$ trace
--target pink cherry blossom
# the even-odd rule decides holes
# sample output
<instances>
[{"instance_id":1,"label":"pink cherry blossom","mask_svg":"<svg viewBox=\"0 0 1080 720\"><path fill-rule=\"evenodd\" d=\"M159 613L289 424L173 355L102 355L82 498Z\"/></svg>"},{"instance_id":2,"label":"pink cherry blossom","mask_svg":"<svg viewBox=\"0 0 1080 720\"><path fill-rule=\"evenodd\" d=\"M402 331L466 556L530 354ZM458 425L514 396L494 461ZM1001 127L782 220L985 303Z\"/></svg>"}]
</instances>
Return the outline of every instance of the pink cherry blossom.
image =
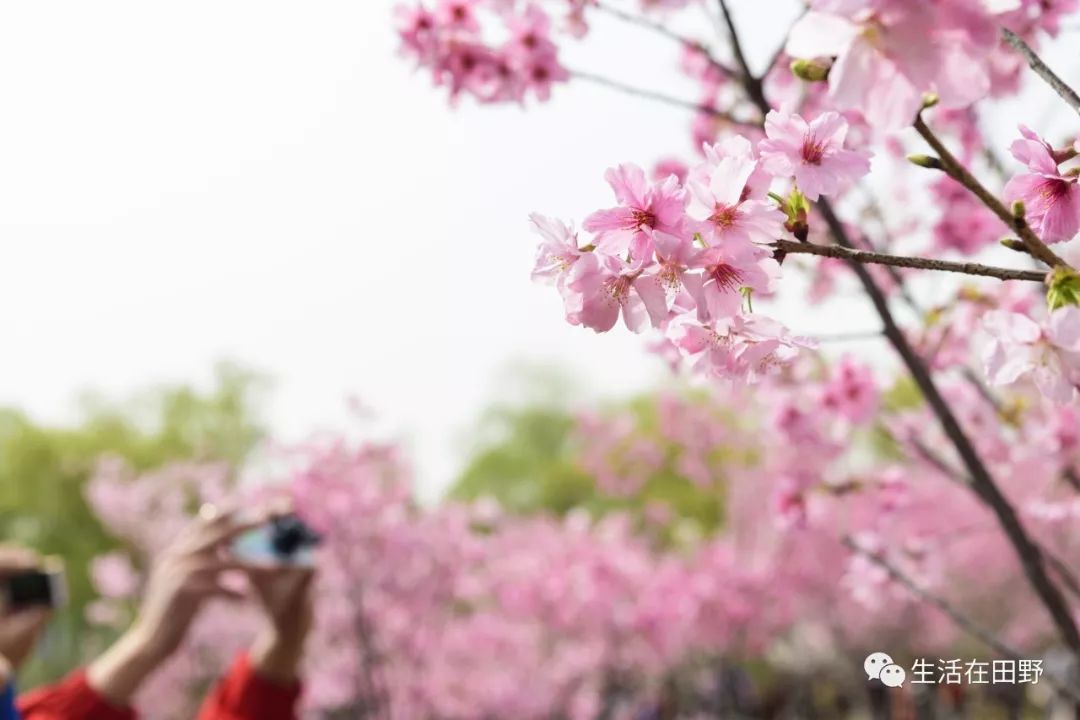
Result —
<instances>
[{"instance_id":1,"label":"pink cherry blossom","mask_svg":"<svg viewBox=\"0 0 1080 720\"><path fill-rule=\"evenodd\" d=\"M990 13L975 2L948 2L913 5L905 0L814 0L810 11L792 27L785 52L797 58L837 57L829 76L829 101L838 109L859 109L873 126L885 130L895 130L911 124L926 92L937 92L946 107L963 107L986 95L991 85L984 61L996 44Z\"/></svg>"},{"instance_id":2,"label":"pink cherry blossom","mask_svg":"<svg viewBox=\"0 0 1080 720\"><path fill-rule=\"evenodd\" d=\"M449 88L451 100L456 101L463 95L469 95L483 103L522 102L530 93L542 101L549 98L552 87L569 79L569 74L559 61L557 45L551 40L551 18L536 4L492 3L481 0L439 0L432 12L422 4L400 5L395 9L402 52L430 71L434 84ZM503 38L489 32L489 27L502 25Z\"/></svg>"},{"instance_id":3,"label":"pink cherry blossom","mask_svg":"<svg viewBox=\"0 0 1080 720\"><path fill-rule=\"evenodd\" d=\"M749 315L740 315L709 322L702 322L688 315L681 315L669 323L668 336L696 370L703 375L724 378L738 377L754 382L795 357L800 347L809 347L813 344L804 339L792 337L780 324L766 318Z\"/></svg>"},{"instance_id":4,"label":"pink cherry blossom","mask_svg":"<svg viewBox=\"0 0 1080 720\"><path fill-rule=\"evenodd\" d=\"M691 239L655 231L651 233L655 254L656 263L643 272L640 283L653 282L659 288L664 299L664 309L668 314L680 300L685 308L697 302L701 296L702 276L690 273L701 253ZM656 326L662 326L661 317L666 321L666 314L656 305L651 313ZM661 297L660 293L647 293L651 299Z\"/></svg>"},{"instance_id":5,"label":"pink cherry blossom","mask_svg":"<svg viewBox=\"0 0 1080 720\"><path fill-rule=\"evenodd\" d=\"M1080 230L1080 176L1075 172L1062 172L1059 168L1059 161L1052 147L1027 127L1021 126L1022 139L1015 141L1011 147L1012 154L1019 161L1027 165L1030 172L1017 175L1010 180L1005 189L1005 197L1010 203L1020 201L1024 203L1028 222L1046 243L1057 243L1072 239Z\"/></svg>"},{"instance_id":6,"label":"pink cherry blossom","mask_svg":"<svg viewBox=\"0 0 1080 720\"><path fill-rule=\"evenodd\" d=\"M871 369L859 362L849 355L845 355L838 364L831 379L823 386L820 401L824 407L853 423L862 423L868 421L877 409L878 392Z\"/></svg>"},{"instance_id":7,"label":"pink cherry blossom","mask_svg":"<svg viewBox=\"0 0 1080 720\"><path fill-rule=\"evenodd\" d=\"M667 318L667 307L663 288L643 276L640 265L629 265L616 257L599 253L590 253L580 258L572 267L563 287L563 297L568 322L590 328L597 332L608 332L621 316L627 328L635 333L644 330L651 316L654 325L662 324Z\"/></svg>"},{"instance_id":8,"label":"pink cherry blossom","mask_svg":"<svg viewBox=\"0 0 1080 720\"><path fill-rule=\"evenodd\" d=\"M702 269L701 282L692 286L691 291L697 303L699 317L704 320L731 317L739 313L743 300L743 291L748 290L760 294L767 294L773 292L775 281L780 277L780 268L770 251L752 244L730 239L707 248L694 256L691 267Z\"/></svg>"},{"instance_id":9,"label":"pink cherry blossom","mask_svg":"<svg viewBox=\"0 0 1080 720\"><path fill-rule=\"evenodd\" d=\"M475 8L480 4L479 0L437 0L435 7L435 18L447 31L459 31L471 33L479 31L480 27Z\"/></svg>"},{"instance_id":10,"label":"pink cherry blossom","mask_svg":"<svg viewBox=\"0 0 1080 720\"><path fill-rule=\"evenodd\" d=\"M688 183L690 198L687 214L697 222L696 226L709 244L720 241L767 244L784 234L785 215L772 203L762 196L754 197L763 190L760 185L763 172L753 154L752 144L744 138L737 137L709 150L711 154L709 161L690 176Z\"/></svg>"},{"instance_id":11,"label":"pink cherry blossom","mask_svg":"<svg viewBox=\"0 0 1080 720\"><path fill-rule=\"evenodd\" d=\"M126 554L119 552L114 552L96 557L93 561L91 567L91 578L98 593L107 599L123 599L132 597L138 589L139 583L139 577Z\"/></svg>"},{"instance_id":12,"label":"pink cherry blossom","mask_svg":"<svg viewBox=\"0 0 1080 720\"><path fill-rule=\"evenodd\" d=\"M987 376L994 385L1010 385L1030 376L1044 396L1060 405L1074 401L1080 377L1080 308L1067 306L1054 311L1044 328L1023 314L1000 311L989 312L984 320L984 326L991 338L984 353L984 360Z\"/></svg>"},{"instance_id":13,"label":"pink cherry blossom","mask_svg":"<svg viewBox=\"0 0 1080 720\"><path fill-rule=\"evenodd\" d=\"M948 176L943 176L930 187L942 211L940 218L933 228L934 245L937 249L956 251L965 255L973 255L998 242L1006 231L999 220L964 187Z\"/></svg>"},{"instance_id":14,"label":"pink cherry blossom","mask_svg":"<svg viewBox=\"0 0 1080 720\"><path fill-rule=\"evenodd\" d=\"M673 235L682 235L685 201L685 195L676 177L669 176L656 183L649 183L643 170L635 165L622 165L607 171L605 178L613 190L620 207L597 211L585 219L584 228L597 234L597 246L606 252L619 253L629 250L635 259L646 261L651 257L652 248L650 231L654 230Z\"/></svg>"},{"instance_id":15,"label":"pink cherry blossom","mask_svg":"<svg viewBox=\"0 0 1080 720\"><path fill-rule=\"evenodd\" d=\"M562 282L566 276L567 272L581 256L582 252L578 246L577 234L563 222L534 213L530 217L533 226L543 239L537 250L536 260L532 276L533 281L550 282L555 281Z\"/></svg>"},{"instance_id":16,"label":"pink cherry blossom","mask_svg":"<svg viewBox=\"0 0 1080 720\"><path fill-rule=\"evenodd\" d=\"M815 201L822 195L838 195L870 171L869 153L845 149L844 145L849 126L846 120L835 112L824 112L808 124L801 116L773 111L766 117L765 130L768 138L758 145L764 169L777 177L794 177L797 186L809 200Z\"/></svg>"}]
</instances>

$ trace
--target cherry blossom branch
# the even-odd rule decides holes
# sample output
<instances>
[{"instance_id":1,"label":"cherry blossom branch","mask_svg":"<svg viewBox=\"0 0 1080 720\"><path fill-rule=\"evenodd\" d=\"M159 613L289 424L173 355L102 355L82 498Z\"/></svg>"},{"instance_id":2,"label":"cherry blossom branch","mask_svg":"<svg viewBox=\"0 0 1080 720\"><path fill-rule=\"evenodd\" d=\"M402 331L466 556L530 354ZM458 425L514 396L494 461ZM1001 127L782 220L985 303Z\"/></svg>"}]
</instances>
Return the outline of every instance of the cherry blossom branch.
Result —
<instances>
[{"instance_id":1,"label":"cherry blossom branch","mask_svg":"<svg viewBox=\"0 0 1080 720\"><path fill-rule=\"evenodd\" d=\"M907 439L918 455L940 472L949 480L959 485L970 488L972 483L963 473L953 468L935 452L916 434L912 432ZM1066 563L1043 545L1039 546L1048 564L1055 572L1074 598L1080 599L1080 581Z\"/></svg>"},{"instance_id":2,"label":"cherry blossom branch","mask_svg":"<svg viewBox=\"0 0 1080 720\"><path fill-rule=\"evenodd\" d=\"M1002 32L1005 40L1024 57L1033 71L1038 75L1068 104L1078 113L1080 113L1080 96L1051 69L1024 40L1011 30L1005 28Z\"/></svg>"},{"instance_id":3,"label":"cherry blossom branch","mask_svg":"<svg viewBox=\"0 0 1080 720\"><path fill-rule=\"evenodd\" d=\"M852 261L850 265L863 285L885 326L885 334L900 356L958 454L971 480L972 489L993 511L1006 536L1016 551L1025 574L1046 608L1065 643L1073 654L1080 658L1080 635L1068 604L1061 591L1048 575L1044 555L1028 534L1020 521L1015 509L1001 491L947 402L939 390L929 370L913 348L892 314L886 297L864 265ZM851 244L843 225L827 201L823 200L818 205L837 244L850 248Z\"/></svg>"},{"instance_id":4,"label":"cherry blossom branch","mask_svg":"<svg viewBox=\"0 0 1080 720\"><path fill-rule=\"evenodd\" d=\"M780 254L807 254L855 262L947 272L995 278L1004 281L1012 280L1045 282L1046 272L995 267L977 263L949 261L931 258L892 255L875 252L851 249L835 245L822 245L785 240L778 240L772 244Z\"/></svg>"},{"instance_id":5,"label":"cherry blossom branch","mask_svg":"<svg viewBox=\"0 0 1080 720\"><path fill-rule=\"evenodd\" d=\"M600 11L610 15L624 22L644 28L668 38L685 46L692 47L702 52L712 66L728 78L735 78L736 74L734 70L715 58L702 43L683 36L671 30L665 25L642 16L605 3L598 2L595 7Z\"/></svg>"},{"instance_id":6,"label":"cherry blossom branch","mask_svg":"<svg viewBox=\"0 0 1080 720\"><path fill-rule=\"evenodd\" d=\"M650 90L629 85L622 82L581 70L569 70L572 77L583 80L636 97L647 99L682 108L704 113L741 127L759 127L761 123L739 120L730 114L707 105L703 105Z\"/></svg>"},{"instance_id":7,"label":"cherry blossom branch","mask_svg":"<svg viewBox=\"0 0 1080 720\"><path fill-rule=\"evenodd\" d=\"M859 342L879 339L883 337L883 331L879 330L874 330L870 331L826 334L817 334L812 336L815 341L822 343L834 343Z\"/></svg>"},{"instance_id":8,"label":"cherry blossom branch","mask_svg":"<svg viewBox=\"0 0 1080 720\"><path fill-rule=\"evenodd\" d=\"M864 264L849 260L849 265L863 286L884 325L884 333L901 358L959 456L970 478L973 490L993 511L1006 537L1016 552L1025 575L1049 614L1062 639L1075 658L1080 658L1080 634L1070 608L1060 589L1049 576L1043 554L1022 525L1016 511L995 482L968 436L937 386L929 369L913 348L892 314L887 297ZM948 162L971 182L970 190L979 189L1000 208L1005 209L999 200L991 195L955 159L918 117L917 125L926 140L940 147L943 162ZM849 238L845 227L825 197L816 204L836 244L852 250L856 249ZM735 52L743 73L744 87L764 116L772 109L764 95L761 80L753 76L741 52ZM719 0L734 46L738 47L738 34L724 0ZM1035 242L1028 247L1033 250L1039 245L1056 261L1061 262L1023 222L1022 227ZM1013 216L1005 211L1009 219L1003 218L1008 224Z\"/></svg>"},{"instance_id":9,"label":"cherry blossom branch","mask_svg":"<svg viewBox=\"0 0 1080 720\"><path fill-rule=\"evenodd\" d=\"M1050 615L1062 638L1075 656L1080 657L1080 635L1070 609L1061 591L1048 576L1043 554L1024 529L1015 510L999 489L949 405L940 392L927 366L914 350L893 316L886 296L863 264L848 260L883 322L885 335L900 356L960 457L972 480L972 489L994 512L1005 534L1017 553L1025 573ZM1004 206L978 183L929 130L919 117L916 122L927 132L923 135L942 155L943 163L948 162L971 182L968 190L980 189L985 196L1004 211ZM818 207L836 244L850 250L856 250L844 226L826 198L821 198ZM743 72L744 87L764 116L772 109L764 96L762 82L752 74L743 54L736 50L735 55ZM739 49L738 34L724 0L719 0L734 46ZM1057 259L1023 222L1023 228L1036 242L1029 247L1042 246L1048 254ZM1008 222L1013 216L1006 211Z\"/></svg>"},{"instance_id":10,"label":"cherry blossom branch","mask_svg":"<svg viewBox=\"0 0 1080 720\"><path fill-rule=\"evenodd\" d=\"M729 8L726 0L718 0L723 19L728 31L733 53L741 73L741 78L745 89L750 98L763 114L767 114L771 108L764 94L763 86L760 80L754 76L750 68Z\"/></svg>"},{"instance_id":11,"label":"cherry blossom branch","mask_svg":"<svg viewBox=\"0 0 1080 720\"><path fill-rule=\"evenodd\" d=\"M886 572L891 579L901 585L918 599L938 609L960 628L998 653L1008 658L1016 659L1024 657L1020 651L1001 640L993 633L969 617L945 599L929 591L909 577L879 553L870 550L862 546L850 536L845 536L842 541L847 548L870 561ZM1058 692L1076 702L1080 702L1080 691L1076 690L1069 682L1057 679L1048 673L1043 677Z\"/></svg>"},{"instance_id":12,"label":"cherry blossom branch","mask_svg":"<svg viewBox=\"0 0 1080 720\"><path fill-rule=\"evenodd\" d=\"M1015 214L996 196L987 189L949 150L927 125L921 114L915 120L914 127L938 155L940 169L962 185L973 194L1004 223L1018 234L1028 253L1051 267L1069 266L1047 246L1031 229L1023 218Z\"/></svg>"}]
</instances>

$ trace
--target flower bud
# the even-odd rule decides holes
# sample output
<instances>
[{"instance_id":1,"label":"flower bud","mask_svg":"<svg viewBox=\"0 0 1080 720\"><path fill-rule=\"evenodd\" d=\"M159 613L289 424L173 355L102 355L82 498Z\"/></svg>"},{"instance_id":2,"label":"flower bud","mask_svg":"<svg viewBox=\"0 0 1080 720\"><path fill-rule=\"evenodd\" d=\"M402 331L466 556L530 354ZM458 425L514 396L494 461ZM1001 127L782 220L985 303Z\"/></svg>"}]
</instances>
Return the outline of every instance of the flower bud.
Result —
<instances>
[{"instance_id":1,"label":"flower bud","mask_svg":"<svg viewBox=\"0 0 1080 720\"><path fill-rule=\"evenodd\" d=\"M908 161L917 166L929 169L939 170L943 170L943 165L940 159L933 156L918 154L914 154L907 157Z\"/></svg>"},{"instance_id":2,"label":"flower bud","mask_svg":"<svg viewBox=\"0 0 1080 720\"><path fill-rule=\"evenodd\" d=\"M828 77L831 68L821 61L798 59L792 62L790 67L793 74L797 77L808 82L818 82L825 81Z\"/></svg>"},{"instance_id":3,"label":"flower bud","mask_svg":"<svg viewBox=\"0 0 1080 720\"><path fill-rule=\"evenodd\" d=\"M1050 272L1047 282L1048 286L1047 297L1048 306L1051 311L1070 305L1080 306L1080 274L1068 267L1056 267Z\"/></svg>"}]
</instances>

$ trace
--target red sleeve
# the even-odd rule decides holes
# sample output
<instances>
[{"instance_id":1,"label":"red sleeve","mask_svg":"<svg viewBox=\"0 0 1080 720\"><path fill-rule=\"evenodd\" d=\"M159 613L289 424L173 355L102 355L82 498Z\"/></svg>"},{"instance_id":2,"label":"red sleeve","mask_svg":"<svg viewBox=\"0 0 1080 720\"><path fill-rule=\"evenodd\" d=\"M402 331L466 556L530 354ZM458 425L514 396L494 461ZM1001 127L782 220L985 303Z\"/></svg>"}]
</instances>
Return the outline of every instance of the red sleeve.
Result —
<instances>
[{"instance_id":1,"label":"red sleeve","mask_svg":"<svg viewBox=\"0 0 1080 720\"><path fill-rule=\"evenodd\" d=\"M110 704L87 683L84 670L80 670L73 673L56 685L41 687L23 694L17 700L17 706L23 720L135 720L137 716L131 708L121 708Z\"/></svg>"},{"instance_id":2,"label":"red sleeve","mask_svg":"<svg viewBox=\"0 0 1080 720\"><path fill-rule=\"evenodd\" d=\"M198 720L297 720L296 709L302 688L299 682L286 685L278 684L258 676L251 665L248 656L242 653L237 659L228 673L215 687L205 701L198 716Z\"/></svg>"}]
</instances>

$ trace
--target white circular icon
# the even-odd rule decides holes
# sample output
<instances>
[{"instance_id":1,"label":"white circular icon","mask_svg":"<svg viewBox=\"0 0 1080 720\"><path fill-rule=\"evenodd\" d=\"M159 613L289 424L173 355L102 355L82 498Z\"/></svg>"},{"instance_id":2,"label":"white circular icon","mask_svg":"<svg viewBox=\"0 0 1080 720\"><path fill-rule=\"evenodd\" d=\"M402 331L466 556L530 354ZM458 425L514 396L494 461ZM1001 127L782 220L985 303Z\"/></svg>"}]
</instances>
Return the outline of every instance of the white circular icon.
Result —
<instances>
[{"instance_id":1,"label":"white circular icon","mask_svg":"<svg viewBox=\"0 0 1080 720\"><path fill-rule=\"evenodd\" d=\"M864 670L867 674L868 679L880 679L880 673L884 667L894 665L893 659L887 654L883 652L876 652L867 656L864 662Z\"/></svg>"},{"instance_id":2,"label":"white circular icon","mask_svg":"<svg viewBox=\"0 0 1080 720\"><path fill-rule=\"evenodd\" d=\"M903 667L895 664L890 664L881 669L879 677L880 681L885 685L889 687L897 688L901 687L906 679L906 672Z\"/></svg>"}]
</instances>

